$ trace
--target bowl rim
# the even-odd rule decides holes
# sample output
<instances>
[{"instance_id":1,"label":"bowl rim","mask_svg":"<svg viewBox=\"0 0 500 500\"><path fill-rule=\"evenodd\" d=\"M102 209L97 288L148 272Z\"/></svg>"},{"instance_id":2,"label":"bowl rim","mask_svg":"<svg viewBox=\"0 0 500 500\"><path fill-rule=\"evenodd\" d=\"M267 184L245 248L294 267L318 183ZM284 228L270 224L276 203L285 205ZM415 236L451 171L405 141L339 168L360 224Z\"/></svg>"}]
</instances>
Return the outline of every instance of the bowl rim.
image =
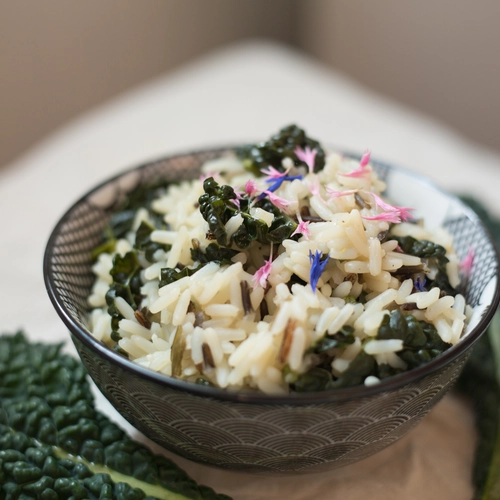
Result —
<instances>
[{"instance_id":1,"label":"bowl rim","mask_svg":"<svg viewBox=\"0 0 500 500\"><path fill-rule=\"evenodd\" d=\"M429 178L415 171L378 159L372 159L371 163L380 167L398 171L415 179L446 196L447 198L460 205L466 215L482 229L493 249L497 264L496 285L491 303L474 328L458 343L426 364L383 380L377 384L369 386L361 385L324 391L271 395L259 392L243 391L233 391L216 387L204 386L167 376L140 366L117 353L95 338L75 320L62 301L56 287L52 266L53 248L61 229L79 205L105 186L134 171L140 171L162 162L182 157L212 153L223 153L233 151L242 145L231 145L198 149L170 154L124 169L99 183L84 194L66 210L54 227L46 245L43 261L43 273L46 290L54 308L70 332L74 344L76 339L119 368L155 384L163 385L170 389L201 397L238 403L295 406L351 401L356 399L365 398L392 391L423 379L450 364L472 347L486 330L494 315L500 302L500 253L490 232L483 224L478 214L458 197L442 188ZM330 149L355 159L360 159L362 155L342 148Z\"/></svg>"}]
</instances>

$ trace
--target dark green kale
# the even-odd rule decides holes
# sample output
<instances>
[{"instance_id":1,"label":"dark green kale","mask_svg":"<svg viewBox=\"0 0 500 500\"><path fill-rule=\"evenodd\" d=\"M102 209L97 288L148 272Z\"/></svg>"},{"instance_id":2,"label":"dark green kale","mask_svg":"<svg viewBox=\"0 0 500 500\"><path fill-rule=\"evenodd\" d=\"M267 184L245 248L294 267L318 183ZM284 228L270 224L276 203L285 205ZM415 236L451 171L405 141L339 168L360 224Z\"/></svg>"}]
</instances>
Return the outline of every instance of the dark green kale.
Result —
<instances>
[{"instance_id":1,"label":"dark green kale","mask_svg":"<svg viewBox=\"0 0 500 500\"><path fill-rule=\"evenodd\" d=\"M192 268L184 267L182 269L176 268L162 268L160 274L159 289L178 280L184 277L191 276L200 269L207 264L201 264L196 267Z\"/></svg>"},{"instance_id":2,"label":"dark green kale","mask_svg":"<svg viewBox=\"0 0 500 500\"><path fill-rule=\"evenodd\" d=\"M347 347L355 342L354 330L351 326L345 325L340 331L336 333L331 335L327 334L316 342L308 349L307 353L313 353L320 354L325 352L331 349Z\"/></svg>"},{"instance_id":3,"label":"dark green kale","mask_svg":"<svg viewBox=\"0 0 500 500\"><path fill-rule=\"evenodd\" d=\"M151 240L151 233L157 228L144 221L142 221L138 228L136 232L134 248L140 251L144 252L145 257L149 263L154 263L154 255L157 250L162 250L166 251L170 249L170 245L166 245L161 243L155 242Z\"/></svg>"},{"instance_id":4,"label":"dark green kale","mask_svg":"<svg viewBox=\"0 0 500 500\"><path fill-rule=\"evenodd\" d=\"M132 440L116 425L95 409L93 397L84 367L79 361L61 352L62 345L30 343L22 333L0 336L0 498L56 500L60 499L173 500L228 500L228 496L216 494L212 489L197 485L186 473L167 458L153 454L143 445Z\"/></svg>"},{"instance_id":5,"label":"dark green kale","mask_svg":"<svg viewBox=\"0 0 500 500\"><path fill-rule=\"evenodd\" d=\"M238 248L243 249L248 248L254 240L264 244L274 243L279 244L284 240L290 237L297 227L297 223L271 203L270 199L264 198L256 202L254 205L274 214L274 218L270 227L262 220L250 215L249 200L245 197L239 200L241 208L238 208L234 202L236 195L233 188L227 185L220 185L211 177L205 180L203 185L205 193L199 197L200 212L208 224L210 232L221 247L231 248L233 244ZM232 217L239 214L243 217L243 221L239 228L229 237L226 230L225 225Z\"/></svg>"},{"instance_id":6,"label":"dark green kale","mask_svg":"<svg viewBox=\"0 0 500 500\"><path fill-rule=\"evenodd\" d=\"M244 166L256 176L262 176L261 170L272 166L280 171L284 171L282 164L282 160L287 157L292 159L296 166L305 165L295 154L296 147L305 148L316 149L316 154L314 167L314 171L317 172L324 168L325 162L325 153L319 142L308 137L304 131L295 125L290 125L281 129L277 134L273 136L267 141L242 147L236 153L243 162Z\"/></svg>"},{"instance_id":7,"label":"dark green kale","mask_svg":"<svg viewBox=\"0 0 500 500\"><path fill-rule=\"evenodd\" d=\"M427 280L423 287L427 292L434 287L438 287L446 295L455 296L458 292L451 286L446 269L446 264L450 261L446 256L446 249L440 245L427 240L418 240L410 236L391 236L391 239L397 240L399 245L403 251L405 253L419 257L425 262L429 268L435 270L435 278Z\"/></svg>"},{"instance_id":8,"label":"dark green kale","mask_svg":"<svg viewBox=\"0 0 500 500\"><path fill-rule=\"evenodd\" d=\"M215 262L221 265L228 265L232 263L232 259L238 252L237 250L233 250L228 248L222 247L215 243L210 243L204 251L199 247L199 243L193 240L193 248L190 249L192 261L204 264L211 262Z\"/></svg>"},{"instance_id":9,"label":"dark green kale","mask_svg":"<svg viewBox=\"0 0 500 500\"><path fill-rule=\"evenodd\" d=\"M445 343L442 339L433 325L424 321L418 321L413 315L404 315L400 310L395 310L389 315L385 316L378 331L376 338L380 340L385 339L399 339L403 341L403 351L396 353L401 359L407 363L409 370L429 361L451 347L451 344Z\"/></svg>"},{"instance_id":10,"label":"dark green kale","mask_svg":"<svg viewBox=\"0 0 500 500\"><path fill-rule=\"evenodd\" d=\"M123 317L115 305L115 297L121 297L135 310L137 310L141 300L141 296L140 289L142 285L140 275L141 270L137 255L135 251L130 251L123 256L116 254L113 259L113 266L110 272L113 281L106 294L106 301L111 319L112 332L111 337L117 343L121 338L118 332L118 323Z\"/></svg>"}]
</instances>

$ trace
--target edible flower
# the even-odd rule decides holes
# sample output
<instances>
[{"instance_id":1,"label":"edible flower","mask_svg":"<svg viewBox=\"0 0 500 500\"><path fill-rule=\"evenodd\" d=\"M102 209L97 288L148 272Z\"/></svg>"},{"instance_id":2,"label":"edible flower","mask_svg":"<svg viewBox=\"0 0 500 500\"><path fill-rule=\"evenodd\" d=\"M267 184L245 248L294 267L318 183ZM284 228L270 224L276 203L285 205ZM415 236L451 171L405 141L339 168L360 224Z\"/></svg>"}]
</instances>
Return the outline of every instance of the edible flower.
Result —
<instances>
[{"instance_id":1,"label":"edible flower","mask_svg":"<svg viewBox=\"0 0 500 500\"><path fill-rule=\"evenodd\" d=\"M253 286L254 290L259 284L262 288L266 288L268 279L272 268L272 251L273 249L271 244L271 253L268 260L265 260L264 265L257 270L253 276Z\"/></svg>"},{"instance_id":2,"label":"edible flower","mask_svg":"<svg viewBox=\"0 0 500 500\"><path fill-rule=\"evenodd\" d=\"M366 151L361 158L359 167L352 171L348 173L339 173L338 175L349 177L357 178L359 177L363 177L371 172L371 170L367 168L370 160L370 155L371 155L370 151Z\"/></svg>"},{"instance_id":3,"label":"edible flower","mask_svg":"<svg viewBox=\"0 0 500 500\"><path fill-rule=\"evenodd\" d=\"M327 186L326 189L330 199L333 199L349 195L354 194L359 190L355 189L351 190L338 191L334 189Z\"/></svg>"},{"instance_id":4,"label":"edible flower","mask_svg":"<svg viewBox=\"0 0 500 500\"><path fill-rule=\"evenodd\" d=\"M276 195L272 192L269 190L265 190L259 197L265 194L274 205L281 210L286 211L287 208L291 203L292 202Z\"/></svg>"},{"instance_id":5,"label":"edible flower","mask_svg":"<svg viewBox=\"0 0 500 500\"><path fill-rule=\"evenodd\" d=\"M363 219L370 220L384 221L394 223L400 223L401 219L399 214L395 212L391 212L387 211L389 212L383 212L379 214L372 216L362 216Z\"/></svg>"},{"instance_id":6,"label":"edible flower","mask_svg":"<svg viewBox=\"0 0 500 500\"><path fill-rule=\"evenodd\" d=\"M250 197L252 197L257 193L258 189L256 183L253 179L249 179L245 184L245 193Z\"/></svg>"},{"instance_id":7,"label":"edible flower","mask_svg":"<svg viewBox=\"0 0 500 500\"><path fill-rule=\"evenodd\" d=\"M325 200L322 197L320 193L320 189L319 182L317 181L315 182L311 182L307 183L308 185L309 190L312 195L318 197L322 202L326 204Z\"/></svg>"},{"instance_id":8,"label":"edible flower","mask_svg":"<svg viewBox=\"0 0 500 500\"><path fill-rule=\"evenodd\" d=\"M426 279L424 277L423 281L422 281L420 276L418 276L416 280L414 282L414 287L417 291L422 292L426 291L425 290Z\"/></svg>"},{"instance_id":9,"label":"edible flower","mask_svg":"<svg viewBox=\"0 0 500 500\"><path fill-rule=\"evenodd\" d=\"M314 256L310 249L309 254L309 258L311 263L310 278L310 282L313 292L317 291L316 290L317 284L329 260L329 255L327 255L325 259L321 261L322 256L322 252L316 250Z\"/></svg>"},{"instance_id":10,"label":"edible flower","mask_svg":"<svg viewBox=\"0 0 500 500\"><path fill-rule=\"evenodd\" d=\"M306 238L304 239L309 240L310 235L310 231L308 227L310 222L311 221L304 221L299 218L299 223L297 227L294 232L290 235L290 237L295 235L296 234L301 234Z\"/></svg>"},{"instance_id":11,"label":"edible flower","mask_svg":"<svg viewBox=\"0 0 500 500\"><path fill-rule=\"evenodd\" d=\"M236 199L233 199L232 201L235 206L239 209L240 209L240 200L244 198L243 197L242 195L244 194L242 191L238 190L235 189L234 192L236 196Z\"/></svg>"},{"instance_id":12,"label":"edible flower","mask_svg":"<svg viewBox=\"0 0 500 500\"><path fill-rule=\"evenodd\" d=\"M268 191L274 192L275 191L286 181L292 181L296 179L302 179L303 177L302 175L290 176L286 175L278 178L272 178L266 179L266 183L272 184L268 187Z\"/></svg>"},{"instance_id":13,"label":"edible flower","mask_svg":"<svg viewBox=\"0 0 500 500\"><path fill-rule=\"evenodd\" d=\"M370 193L374 199L376 206L381 208L386 211L396 213L400 217L402 221L406 221L412 218L410 211L415 209L408 207L394 206L389 204L382 200L379 196L374 193Z\"/></svg>"},{"instance_id":14,"label":"edible flower","mask_svg":"<svg viewBox=\"0 0 500 500\"><path fill-rule=\"evenodd\" d=\"M475 253L473 248L469 248L469 251L465 258L460 262L459 267L461 271L466 275L464 276L469 276L472 270L473 265L475 256Z\"/></svg>"},{"instance_id":15,"label":"edible flower","mask_svg":"<svg viewBox=\"0 0 500 500\"><path fill-rule=\"evenodd\" d=\"M304 162L308 166L309 173L313 173L314 169L315 159L317 152L317 148L311 149L307 145L304 149L299 146L297 146L294 152L298 159Z\"/></svg>"},{"instance_id":16,"label":"edible flower","mask_svg":"<svg viewBox=\"0 0 500 500\"><path fill-rule=\"evenodd\" d=\"M286 176L290 168L288 168L285 172L281 172L276 169L272 166L270 166L266 169L261 169L260 171L269 179L278 179Z\"/></svg>"}]
</instances>

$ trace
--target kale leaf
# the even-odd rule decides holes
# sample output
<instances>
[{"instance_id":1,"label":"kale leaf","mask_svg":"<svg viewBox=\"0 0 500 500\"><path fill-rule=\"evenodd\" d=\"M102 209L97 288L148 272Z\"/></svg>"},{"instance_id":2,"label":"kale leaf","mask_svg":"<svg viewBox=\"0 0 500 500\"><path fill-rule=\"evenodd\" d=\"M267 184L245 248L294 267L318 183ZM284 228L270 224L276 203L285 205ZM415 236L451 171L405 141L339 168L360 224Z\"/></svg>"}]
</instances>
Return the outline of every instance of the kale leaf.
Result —
<instances>
[{"instance_id":1,"label":"kale leaf","mask_svg":"<svg viewBox=\"0 0 500 500\"><path fill-rule=\"evenodd\" d=\"M296 222L280 210L265 198L256 202L254 206L273 213L274 218L270 227L262 220L251 215L249 211L248 197L241 197L239 209L235 204L236 195L233 188L227 185L220 185L211 177L205 180L203 185L205 193L199 197L200 212L208 224L209 230L221 247L231 248L233 244L238 248L243 249L248 248L254 240L264 244L274 243L279 244L284 240L290 237L297 226ZM232 235L228 236L225 226L229 219L238 214L242 216L243 222Z\"/></svg>"},{"instance_id":2,"label":"kale leaf","mask_svg":"<svg viewBox=\"0 0 500 500\"><path fill-rule=\"evenodd\" d=\"M409 369L411 369L424 364L451 347L451 345L443 341L433 325L424 321L419 321L412 315L404 315L400 310L395 310L389 315L385 316L378 331L376 338L380 340L383 339L398 339L403 340L404 349L396 353L401 359L407 363Z\"/></svg>"},{"instance_id":3,"label":"kale leaf","mask_svg":"<svg viewBox=\"0 0 500 500\"><path fill-rule=\"evenodd\" d=\"M439 244L426 240L418 240L410 236L391 236L391 239L396 240L403 251L405 253L419 257L425 261L429 268L435 268L436 272L433 280L428 279L424 287L426 291L438 286L442 292L447 295L455 296L458 292L451 286L446 269L446 265L450 260L446 257L446 249Z\"/></svg>"},{"instance_id":4,"label":"kale leaf","mask_svg":"<svg viewBox=\"0 0 500 500\"><path fill-rule=\"evenodd\" d=\"M165 457L154 454L140 443L132 440L115 424L96 409L86 370L78 360L62 352L62 344L30 343L22 332L12 335L0 335L0 498L76 499L147 500L159 499L182 500L230 500L226 495L217 495L212 489L199 485L174 463Z\"/></svg>"},{"instance_id":5,"label":"kale leaf","mask_svg":"<svg viewBox=\"0 0 500 500\"><path fill-rule=\"evenodd\" d=\"M262 176L261 170L271 166L280 171L285 170L282 164L282 160L287 157L292 159L297 166L301 165L305 165L302 161L298 159L294 151L298 147L304 148L307 147L317 150L314 167L314 171L317 172L324 168L325 162L325 153L319 142L308 137L304 131L295 125L290 125L283 128L276 134L267 141L255 144L245 146L237 150L237 154L243 162L244 166L256 176Z\"/></svg>"}]
</instances>

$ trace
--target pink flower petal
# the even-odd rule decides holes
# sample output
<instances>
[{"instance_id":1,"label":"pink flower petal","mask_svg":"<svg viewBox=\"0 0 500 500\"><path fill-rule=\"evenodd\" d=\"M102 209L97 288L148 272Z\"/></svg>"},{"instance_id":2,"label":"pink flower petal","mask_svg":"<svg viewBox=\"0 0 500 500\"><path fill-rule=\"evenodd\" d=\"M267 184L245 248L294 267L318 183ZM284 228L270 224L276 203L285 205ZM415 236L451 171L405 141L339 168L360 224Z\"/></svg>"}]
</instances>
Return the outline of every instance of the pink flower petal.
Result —
<instances>
[{"instance_id":1,"label":"pink flower petal","mask_svg":"<svg viewBox=\"0 0 500 500\"><path fill-rule=\"evenodd\" d=\"M245 184L245 192L249 197L253 197L258 191L258 189L256 183L253 179L249 179Z\"/></svg>"},{"instance_id":2,"label":"pink flower petal","mask_svg":"<svg viewBox=\"0 0 500 500\"><path fill-rule=\"evenodd\" d=\"M311 182L307 183L309 190L313 196L317 196L323 203L326 203L324 199L322 197L320 193L320 186L318 181L314 182Z\"/></svg>"},{"instance_id":3,"label":"pink flower petal","mask_svg":"<svg viewBox=\"0 0 500 500\"><path fill-rule=\"evenodd\" d=\"M307 239L305 240L309 240L310 235L310 231L308 227L310 222L308 221L300 221L297 228L296 229L291 235L292 236L296 234L301 234Z\"/></svg>"},{"instance_id":4,"label":"pink flower petal","mask_svg":"<svg viewBox=\"0 0 500 500\"><path fill-rule=\"evenodd\" d=\"M367 166L370 160L371 153L368 149L363 155L360 161L360 166L363 167Z\"/></svg>"},{"instance_id":5,"label":"pink flower petal","mask_svg":"<svg viewBox=\"0 0 500 500\"><path fill-rule=\"evenodd\" d=\"M272 192L268 190L262 191L267 195L269 199L275 206L281 210L286 211L286 209L291 203L291 201L285 199L280 197Z\"/></svg>"},{"instance_id":6,"label":"pink flower petal","mask_svg":"<svg viewBox=\"0 0 500 500\"><path fill-rule=\"evenodd\" d=\"M475 256L475 252L473 248L470 247L468 253L464 259L460 262L459 267L461 271L466 275L464 276L469 276L472 270Z\"/></svg>"},{"instance_id":7,"label":"pink flower petal","mask_svg":"<svg viewBox=\"0 0 500 500\"><path fill-rule=\"evenodd\" d=\"M385 221L395 223L400 223L401 219L398 213L390 211L388 211L372 216L361 216L365 219L368 220L372 220Z\"/></svg>"},{"instance_id":8,"label":"pink flower petal","mask_svg":"<svg viewBox=\"0 0 500 500\"><path fill-rule=\"evenodd\" d=\"M272 267L272 257L270 257L269 260L266 260L264 265L256 271L253 277L254 286L252 287L256 288L258 284L264 289L267 285L267 281L269 277Z\"/></svg>"},{"instance_id":9,"label":"pink flower petal","mask_svg":"<svg viewBox=\"0 0 500 500\"><path fill-rule=\"evenodd\" d=\"M281 172L271 166L269 166L267 170L265 169L261 169L260 171L270 179L277 179L286 176L290 169L289 167L285 172Z\"/></svg>"},{"instance_id":10,"label":"pink flower petal","mask_svg":"<svg viewBox=\"0 0 500 500\"><path fill-rule=\"evenodd\" d=\"M407 221L413 217L410 211L415 209L408 207L394 206L387 203L374 193L370 193L373 197L375 201L376 206L383 209L383 210L396 213L400 217L402 221Z\"/></svg>"},{"instance_id":11,"label":"pink flower petal","mask_svg":"<svg viewBox=\"0 0 500 500\"><path fill-rule=\"evenodd\" d=\"M330 199L333 199L349 195L354 194L358 191L357 189L341 191L334 190L333 188L327 187L326 186L326 190L329 195Z\"/></svg>"},{"instance_id":12,"label":"pink flower petal","mask_svg":"<svg viewBox=\"0 0 500 500\"><path fill-rule=\"evenodd\" d=\"M316 147L311 150L308 145L304 149L299 146L297 146L294 152L298 159L304 162L308 167L309 173L313 173L314 169L315 158L317 153Z\"/></svg>"}]
</instances>

